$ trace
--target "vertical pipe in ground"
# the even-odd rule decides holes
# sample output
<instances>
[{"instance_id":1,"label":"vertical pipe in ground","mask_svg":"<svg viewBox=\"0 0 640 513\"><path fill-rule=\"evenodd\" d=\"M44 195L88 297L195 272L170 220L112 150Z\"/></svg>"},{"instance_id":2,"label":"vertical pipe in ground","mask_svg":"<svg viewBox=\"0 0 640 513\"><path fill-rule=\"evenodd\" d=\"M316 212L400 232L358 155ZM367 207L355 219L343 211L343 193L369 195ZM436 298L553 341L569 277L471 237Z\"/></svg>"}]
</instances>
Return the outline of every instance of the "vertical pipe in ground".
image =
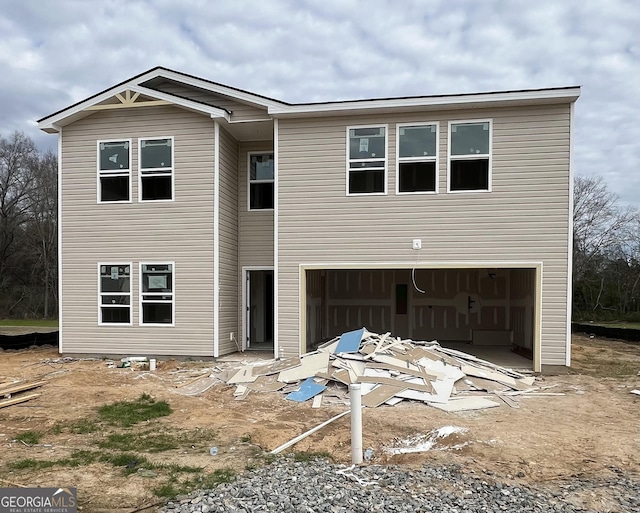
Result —
<instances>
[{"instance_id":1,"label":"vertical pipe in ground","mask_svg":"<svg viewBox=\"0 0 640 513\"><path fill-rule=\"evenodd\" d=\"M363 460L362 431L362 417L361 394L361 384L351 384L349 387L351 411L351 442L352 464L361 464Z\"/></svg>"}]
</instances>

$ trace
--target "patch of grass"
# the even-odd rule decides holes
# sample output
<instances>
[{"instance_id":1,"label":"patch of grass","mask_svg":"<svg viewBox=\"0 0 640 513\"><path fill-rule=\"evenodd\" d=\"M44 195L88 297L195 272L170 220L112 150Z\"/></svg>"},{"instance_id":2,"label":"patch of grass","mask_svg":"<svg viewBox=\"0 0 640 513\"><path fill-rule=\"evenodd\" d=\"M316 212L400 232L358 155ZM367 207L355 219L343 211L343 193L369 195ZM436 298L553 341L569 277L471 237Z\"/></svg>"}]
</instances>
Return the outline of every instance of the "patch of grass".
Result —
<instances>
[{"instance_id":1,"label":"patch of grass","mask_svg":"<svg viewBox=\"0 0 640 513\"><path fill-rule=\"evenodd\" d=\"M327 451L304 451L300 452L294 452L294 460L297 462L308 462L317 459L327 459L333 461L333 456Z\"/></svg>"},{"instance_id":2,"label":"patch of grass","mask_svg":"<svg viewBox=\"0 0 640 513\"><path fill-rule=\"evenodd\" d=\"M36 431L27 431L16 435L15 440L23 442L29 445L34 445L39 443L43 435L43 433Z\"/></svg>"},{"instance_id":3,"label":"patch of grass","mask_svg":"<svg viewBox=\"0 0 640 513\"><path fill-rule=\"evenodd\" d=\"M86 434L95 432L99 430L98 424L94 421L87 419L81 419L69 425L69 431L74 434Z\"/></svg>"},{"instance_id":4,"label":"patch of grass","mask_svg":"<svg viewBox=\"0 0 640 513\"><path fill-rule=\"evenodd\" d=\"M168 482L153 489L153 493L159 497L173 498L181 494L185 494L197 489L211 489L222 483L228 483L233 481L236 477L236 473L231 469L226 468L224 469L219 469L207 474L203 473L190 479L184 480L180 480L177 475L173 474L170 476Z\"/></svg>"},{"instance_id":5,"label":"patch of grass","mask_svg":"<svg viewBox=\"0 0 640 513\"><path fill-rule=\"evenodd\" d=\"M0 326L10 326L15 327L19 326L21 327L25 326L27 327L31 326L36 327L58 327L58 320L27 319L0 319Z\"/></svg>"},{"instance_id":6,"label":"patch of grass","mask_svg":"<svg viewBox=\"0 0 640 513\"><path fill-rule=\"evenodd\" d=\"M112 464L114 466L119 467L123 467L124 474L127 475L137 472L138 469L142 468L149 469L154 468L154 466L146 457L133 453L121 453L117 454L106 454L101 457L101 461Z\"/></svg>"},{"instance_id":7,"label":"patch of grass","mask_svg":"<svg viewBox=\"0 0 640 513\"><path fill-rule=\"evenodd\" d=\"M173 411L166 401L157 401L144 392L136 401L123 401L103 406L98 409L98 413L102 419L110 424L122 427L129 427L137 423L161 417L170 415Z\"/></svg>"},{"instance_id":8,"label":"patch of grass","mask_svg":"<svg viewBox=\"0 0 640 513\"><path fill-rule=\"evenodd\" d=\"M97 442L98 446L105 449L113 449L123 451L134 451L161 452L178 448L179 444L176 438L168 434L155 434L145 433L141 434L129 433L115 433L108 435L107 440L101 440Z\"/></svg>"},{"instance_id":9,"label":"patch of grass","mask_svg":"<svg viewBox=\"0 0 640 513\"><path fill-rule=\"evenodd\" d=\"M240 442L243 443L251 443L252 439L251 434L245 434L240 437Z\"/></svg>"},{"instance_id":10,"label":"patch of grass","mask_svg":"<svg viewBox=\"0 0 640 513\"><path fill-rule=\"evenodd\" d=\"M7 463L7 468L14 470L23 470L27 469L32 470L41 470L58 466L63 467L75 467L84 466L99 460L100 454L96 452L88 451L76 451L68 458L64 458L56 460L43 460L25 459Z\"/></svg>"},{"instance_id":11,"label":"patch of grass","mask_svg":"<svg viewBox=\"0 0 640 513\"><path fill-rule=\"evenodd\" d=\"M22 470L26 469L33 470L39 470L52 467L57 465L57 461L49 461L29 459L23 459L7 463L7 467L12 470Z\"/></svg>"}]
</instances>

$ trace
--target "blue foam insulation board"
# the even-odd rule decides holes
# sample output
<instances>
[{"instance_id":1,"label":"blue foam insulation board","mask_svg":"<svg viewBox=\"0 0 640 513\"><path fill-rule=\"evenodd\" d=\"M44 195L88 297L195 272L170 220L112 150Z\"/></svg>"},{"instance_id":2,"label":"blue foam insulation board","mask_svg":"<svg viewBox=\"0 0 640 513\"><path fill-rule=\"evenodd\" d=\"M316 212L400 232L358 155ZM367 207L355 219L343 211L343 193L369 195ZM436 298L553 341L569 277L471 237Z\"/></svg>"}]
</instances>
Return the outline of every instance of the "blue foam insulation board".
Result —
<instances>
[{"instance_id":1,"label":"blue foam insulation board","mask_svg":"<svg viewBox=\"0 0 640 513\"><path fill-rule=\"evenodd\" d=\"M300 386L299 390L292 392L286 396L286 399L298 402L303 402L317 395L326 389L326 386L315 383L314 379L311 377L302 382Z\"/></svg>"},{"instance_id":2,"label":"blue foam insulation board","mask_svg":"<svg viewBox=\"0 0 640 513\"><path fill-rule=\"evenodd\" d=\"M343 333L340 338L338 345L335 350L335 353L355 353L359 350L362 339L364 335L365 329L361 327L361 329L349 332Z\"/></svg>"}]
</instances>

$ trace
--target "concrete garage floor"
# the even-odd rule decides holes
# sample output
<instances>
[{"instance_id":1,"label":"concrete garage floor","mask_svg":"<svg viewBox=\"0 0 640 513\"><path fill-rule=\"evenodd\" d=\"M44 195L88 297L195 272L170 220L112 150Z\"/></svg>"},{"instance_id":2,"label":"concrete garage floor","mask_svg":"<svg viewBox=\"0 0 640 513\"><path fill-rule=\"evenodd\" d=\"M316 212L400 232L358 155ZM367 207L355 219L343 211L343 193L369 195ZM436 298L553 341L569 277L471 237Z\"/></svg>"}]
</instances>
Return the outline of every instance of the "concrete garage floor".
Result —
<instances>
[{"instance_id":1,"label":"concrete garage floor","mask_svg":"<svg viewBox=\"0 0 640 513\"><path fill-rule=\"evenodd\" d=\"M523 369L532 370L533 366L533 361L511 351L511 347L505 346L475 345L463 342L447 342L440 344L444 347L464 352L485 360L502 367L514 369Z\"/></svg>"}]
</instances>

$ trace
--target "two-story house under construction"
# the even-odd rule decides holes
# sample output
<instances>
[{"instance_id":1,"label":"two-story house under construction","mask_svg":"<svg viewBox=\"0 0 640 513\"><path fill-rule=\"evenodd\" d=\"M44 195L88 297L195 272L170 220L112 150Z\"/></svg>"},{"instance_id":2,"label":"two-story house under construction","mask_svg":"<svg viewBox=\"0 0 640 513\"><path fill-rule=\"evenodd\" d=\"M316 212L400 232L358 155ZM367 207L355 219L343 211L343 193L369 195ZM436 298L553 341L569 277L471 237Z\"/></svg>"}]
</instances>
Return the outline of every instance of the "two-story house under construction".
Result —
<instances>
[{"instance_id":1,"label":"two-story house under construction","mask_svg":"<svg viewBox=\"0 0 640 513\"><path fill-rule=\"evenodd\" d=\"M533 368L570 363L570 296L572 215L571 136L573 106L581 91L576 87L484 93L291 104L167 69L155 68L40 120L40 129L59 136L60 351L64 353L217 356L243 349L267 349L277 356L304 353L320 341L360 327L414 339L502 345L530 356Z\"/></svg>"}]
</instances>

